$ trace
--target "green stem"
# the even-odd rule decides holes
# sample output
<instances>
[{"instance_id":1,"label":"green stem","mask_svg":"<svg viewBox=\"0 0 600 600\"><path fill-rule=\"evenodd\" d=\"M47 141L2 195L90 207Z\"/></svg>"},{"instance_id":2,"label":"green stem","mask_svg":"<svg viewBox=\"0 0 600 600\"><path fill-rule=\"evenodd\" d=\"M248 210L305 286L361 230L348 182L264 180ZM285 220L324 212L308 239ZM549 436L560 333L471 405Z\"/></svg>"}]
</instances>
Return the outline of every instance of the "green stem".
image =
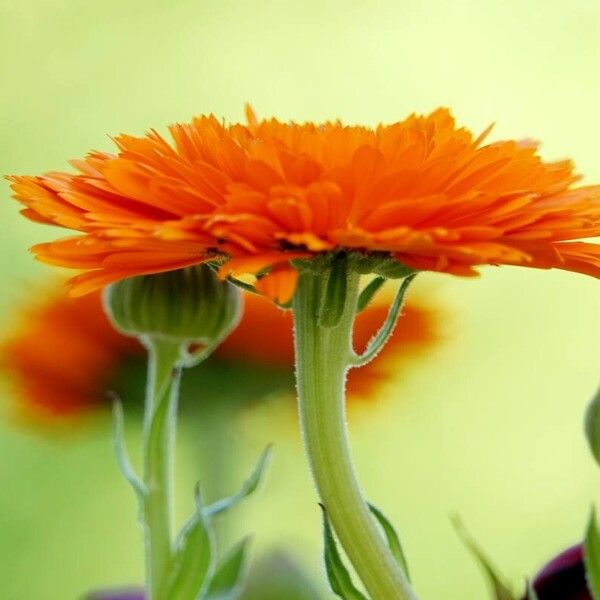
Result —
<instances>
[{"instance_id":1,"label":"green stem","mask_svg":"<svg viewBox=\"0 0 600 600\"><path fill-rule=\"evenodd\" d=\"M149 354L148 375L144 419L144 443L143 447L145 496L144 495L143 514L146 555L146 587L150 600L166 600L166 582L169 571L172 552L173 488L174 444L176 429L176 417L181 369L177 365L180 354L180 342L174 342L159 338L145 339ZM157 414L161 409L165 410L165 422L163 426L158 425Z\"/></svg>"},{"instance_id":2,"label":"green stem","mask_svg":"<svg viewBox=\"0 0 600 600\"><path fill-rule=\"evenodd\" d=\"M412 600L416 598L403 572L390 551L378 526L372 517L357 480L351 460L346 428L344 383L351 356L352 329L357 305L359 276L353 272L348 275L345 307L341 318L335 327L322 327L318 325L318 315L327 283L327 276L303 272L300 276L294 302L296 359L300 417L306 449L317 490L341 544L373 600Z\"/></svg>"}]
</instances>

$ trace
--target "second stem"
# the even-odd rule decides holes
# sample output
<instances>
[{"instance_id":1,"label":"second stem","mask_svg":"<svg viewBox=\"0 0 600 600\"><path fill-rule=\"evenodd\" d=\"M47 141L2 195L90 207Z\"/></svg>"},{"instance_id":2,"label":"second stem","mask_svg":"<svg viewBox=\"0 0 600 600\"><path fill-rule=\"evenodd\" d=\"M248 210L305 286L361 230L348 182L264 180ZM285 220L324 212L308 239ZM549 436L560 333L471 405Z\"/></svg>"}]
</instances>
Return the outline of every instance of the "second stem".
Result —
<instances>
[{"instance_id":1,"label":"second stem","mask_svg":"<svg viewBox=\"0 0 600 600\"><path fill-rule=\"evenodd\" d=\"M166 600L166 587L172 554L173 480L176 422L180 375L181 369L177 365L181 343L168 341L161 339L150 339L145 342L149 353L149 365L144 420L144 482L147 489L143 505L143 516L145 539L146 585L149 595L149 600Z\"/></svg>"}]
</instances>

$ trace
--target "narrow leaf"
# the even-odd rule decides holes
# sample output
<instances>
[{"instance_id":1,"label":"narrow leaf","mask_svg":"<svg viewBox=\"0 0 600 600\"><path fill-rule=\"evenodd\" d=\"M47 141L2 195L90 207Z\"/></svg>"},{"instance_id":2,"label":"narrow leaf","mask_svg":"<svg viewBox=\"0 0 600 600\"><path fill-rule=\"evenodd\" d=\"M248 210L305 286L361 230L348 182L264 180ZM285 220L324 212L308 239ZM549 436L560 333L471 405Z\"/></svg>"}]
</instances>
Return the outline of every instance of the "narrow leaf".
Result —
<instances>
[{"instance_id":1,"label":"narrow leaf","mask_svg":"<svg viewBox=\"0 0 600 600\"><path fill-rule=\"evenodd\" d=\"M498 574L486 555L479 546L468 533L459 517L455 516L452 520L454 527L464 544L470 551L480 566L487 578L494 596L494 600L517 600L517 598L503 580L503 577Z\"/></svg>"},{"instance_id":2,"label":"narrow leaf","mask_svg":"<svg viewBox=\"0 0 600 600\"><path fill-rule=\"evenodd\" d=\"M247 551L249 544L249 538L245 538L234 547L218 564L209 584L207 592L203 596L203 600L233 600L239 597L241 590L246 568L247 556Z\"/></svg>"},{"instance_id":3,"label":"narrow leaf","mask_svg":"<svg viewBox=\"0 0 600 600\"><path fill-rule=\"evenodd\" d=\"M395 298L388 312L388 314L383 324L377 333L369 343L364 352L360 355L355 355L352 361L352 365L356 367L363 366L372 360L382 349L392 334L394 330L400 315L406 293L410 285L416 276L416 273L405 278L398 290Z\"/></svg>"},{"instance_id":4,"label":"narrow leaf","mask_svg":"<svg viewBox=\"0 0 600 600\"><path fill-rule=\"evenodd\" d=\"M156 465L161 463L162 456L164 445L164 437L167 433L168 422L171 403L173 399L177 395L178 391L177 385L178 381L170 382L156 397L157 404L152 415L148 435L146 461L148 465Z\"/></svg>"},{"instance_id":5,"label":"narrow leaf","mask_svg":"<svg viewBox=\"0 0 600 600\"><path fill-rule=\"evenodd\" d=\"M122 404L119 398L113 394L113 444L118 466L123 475L133 488L140 501L142 501L147 492L146 487L141 479L136 473L131 463L128 452L126 447L124 431L124 416Z\"/></svg>"},{"instance_id":6,"label":"narrow leaf","mask_svg":"<svg viewBox=\"0 0 600 600\"><path fill-rule=\"evenodd\" d=\"M321 327L335 327L339 322L344 312L346 304L347 286L347 258L345 253L335 257L329 273L326 288L321 303L319 318L318 320Z\"/></svg>"},{"instance_id":7,"label":"narrow leaf","mask_svg":"<svg viewBox=\"0 0 600 600\"><path fill-rule=\"evenodd\" d=\"M590 449L597 463L600 465L600 388L589 404L585 416L584 429Z\"/></svg>"},{"instance_id":8,"label":"narrow leaf","mask_svg":"<svg viewBox=\"0 0 600 600\"><path fill-rule=\"evenodd\" d=\"M255 491L260 483L269 461L271 454L272 446L268 445L261 455L255 468L250 477L246 480L237 494L218 500L204 509L204 515L207 517L213 517L237 505Z\"/></svg>"},{"instance_id":9,"label":"narrow leaf","mask_svg":"<svg viewBox=\"0 0 600 600\"><path fill-rule=\"evenodd\" d=\"M345 600L368 600L353 584L349 573L342 561L325 508L321 505L323 513L324 553L324 557L327 576L332 590L337 596Z\"/></svg>"},{"instance_id":10,"label":"narrow leaf","mask_svg":"<svg viewBox=\"0 0 600 600\"><path fill-rule=\"evenodd\" d=\"M594 600L600 600L600 533L598 529L597 521L595 511L592 510L587 528L584 545L584 563L587 583L588 587L592 594Z\"/></svg>"},{"instance_id":11,"label":"narrow leaf","mask_svg":"<svg viewBox=\"0 0 600 600\"><path fill-rule=\"evenodd\" d=\"M369 504L369 508L380 524L384 532L390 549L396 560L402 569L407 579L410 581L409 571L407 561L399 538L393 526L378 508L371 504Z\"/></svg>"},{"instance_id":12,"label":"narrow leaf","mask_svg":"<svg viewBox=\"0 0 600 600\"><path fill-rule=\"evenodd\" d=\"M241 289L247 292L255 294L259 294L256 288L252 285L230 276L227 277L227 281Z\"/></svg>"},{"instance_id":13,"label":"narrow leaf","mask_svg":"<svg viewBox=\"0 0 600 600\"><path fill-rule=\"evenodd\" d=\"M194 513L180 532L176 541L168 587L167 597L171 600L196 600L207 583L214 561L213 538L209 523L205 517L199 497L197 495L197 506Z\"/></svg>"},{"instance_id":14,"label":"narrow leaf","mask_svg":"<svg viewBox=\"0 0 600 600\"><path fill-rule=\"evenodd\" d=\"M389 259L381 262L373 271L377 274L389 279L401 279L409 276L415 274L415 270L401 263L395 259Z\"/></svg>"},{"instance_id":15,"label":"narrow leaf","mask_svg":"<svg viewBox=\"0 0 600 600\"><path fill-rule=\"evenodd\" d=\"M358 299L357 306L357 312L362 312L369 304L375 295L387 280L383 277L375 277L361 292Z\"/></svg>"}]
</instances>

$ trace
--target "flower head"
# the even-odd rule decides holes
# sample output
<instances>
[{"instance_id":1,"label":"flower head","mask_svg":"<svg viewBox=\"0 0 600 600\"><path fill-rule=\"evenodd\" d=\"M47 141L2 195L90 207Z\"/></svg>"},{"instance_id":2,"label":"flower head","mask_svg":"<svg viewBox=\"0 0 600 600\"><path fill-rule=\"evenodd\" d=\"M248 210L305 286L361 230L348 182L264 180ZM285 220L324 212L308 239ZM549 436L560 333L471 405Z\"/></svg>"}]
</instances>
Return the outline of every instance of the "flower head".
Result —
<instances>
[{"instance_id":1,"label":"flower head","mask_svg":"<svg viewBox=\"0 0 600 600\"><path fill-rule=\"evenodd\" d=\"M120 388L121 383L142 375L141 366L145 351L137 341L114 331L102 309L102 299L99 291L80 297L68 297L58 289L33 307L27 307L19 317L15 329L0 345L0 363L10 376L14 386L20 416L31 418L68 416L104 406L108 403L107 390ZM293 341L291 316L256 294L245 294L245 311L241 322L199 369L208 376L212 370L216 376L245 364L257 378L263 373L271 373L272 386L256 385L256 391L281 385L283 391L293 388ZM348 386L351 399L368 399L400 368L440 341L440 320L436 309L422 301L412 299L405 307L402 327L397 330L378 360L361 369L350 371ZM381 322L386 309L385 300L377 299L358 316L355 335L357 347L364 346ZM253 396L248 380L239 384L248 396ZM128 384L122 392L128 395L132 386Z\"/></svg>"},{"instance_id":2,"label":"flower head","mask_svg":"<svg viewBox=\"0 0 600 600\"><path fill-rule=\"evenodd\" d=\"M79 298L66 297L60 288L46 294L46 298L26 307L17 315L15 327L2 342L0 349L0 363L14 384L19 407L27 409L19 411L24 417L56 417L85 411L106 403L106 392L118 371L132 357L140 354L144 351L137 341L117 333L110 324L102 308L101 296L98 291Z\"/></svg>"},{"instance_id":3,"label":"flower head","mask_svg":"<svg viewBox=\"0 0 600 600\"><path fill-rule=\"evenodd\" d=\"M222 273L268 273L257 285L263 292L285 303L294 292L296 274L289 260L340 249L383 253L411 268L474 276L477 265L502 264L563 269L600 277L600 245L575 240L600 235L600 186L575 187L578 178L570 161L544 162L537 153L537 144L528 140L484 143L490 129L476 137L456 124L446 108L375 129L332 122L300 124L275 120L258 121L249 108L246 124L225 125L213 116L195 118L191 123L172 125L170 142L154 131L143 137L117 136L117 154L94 152L73 164L79 173L51 173L37 177L10 177L15 196L25 207L23 214L33 220L79 231L80 235L33 247L39 260L86 271L72 281L78 294L128 276L174 269L217 257L226 261Z\"/></svg>"},{"instance_id":4,"label":"flower head","mask_svg":"<svg viewBox=\"0 0 600 600\"><path fill-rule=\"evenodd\" d=\"M533 582L533 587L538 596L539 600L592 600L592 595L587 586L584 566L582 545L578 544L562 552L545 565L535 578Z\"/></svg>"}]
</instances>

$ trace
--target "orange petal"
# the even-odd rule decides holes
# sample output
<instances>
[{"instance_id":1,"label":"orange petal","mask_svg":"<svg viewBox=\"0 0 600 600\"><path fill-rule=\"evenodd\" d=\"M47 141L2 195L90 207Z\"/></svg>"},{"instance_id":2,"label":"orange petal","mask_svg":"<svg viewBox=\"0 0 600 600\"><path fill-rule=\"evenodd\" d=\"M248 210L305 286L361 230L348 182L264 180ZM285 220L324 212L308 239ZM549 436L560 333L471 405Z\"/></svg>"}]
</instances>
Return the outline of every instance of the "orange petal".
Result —
<instances>
[{"instance_id":1,"label":"orange petal","mask_svg":"<svg viewBox=\"0 0 600 600\"><path fill-rule=\"evenodd\" d=\"M255 255L251 255L233 258L220 267L219 276L225 278L231 275L255 274L263 270L276 264L286 262L297 259L310 257L311 253L279 253Z\"/></svg>"},{"instance_id":2,"label":"orange petal","mask_svg":"<svg viewBox=\"0 0 600 600\"><path fill-rule=\"evenodd\" d=\"M270 273L258 280L255 286L257 290L279 304L285 305L293 298L296 288L298 277L298 271L292 267L286 265L275 267Z\"/></svg>"}]
</instances>

